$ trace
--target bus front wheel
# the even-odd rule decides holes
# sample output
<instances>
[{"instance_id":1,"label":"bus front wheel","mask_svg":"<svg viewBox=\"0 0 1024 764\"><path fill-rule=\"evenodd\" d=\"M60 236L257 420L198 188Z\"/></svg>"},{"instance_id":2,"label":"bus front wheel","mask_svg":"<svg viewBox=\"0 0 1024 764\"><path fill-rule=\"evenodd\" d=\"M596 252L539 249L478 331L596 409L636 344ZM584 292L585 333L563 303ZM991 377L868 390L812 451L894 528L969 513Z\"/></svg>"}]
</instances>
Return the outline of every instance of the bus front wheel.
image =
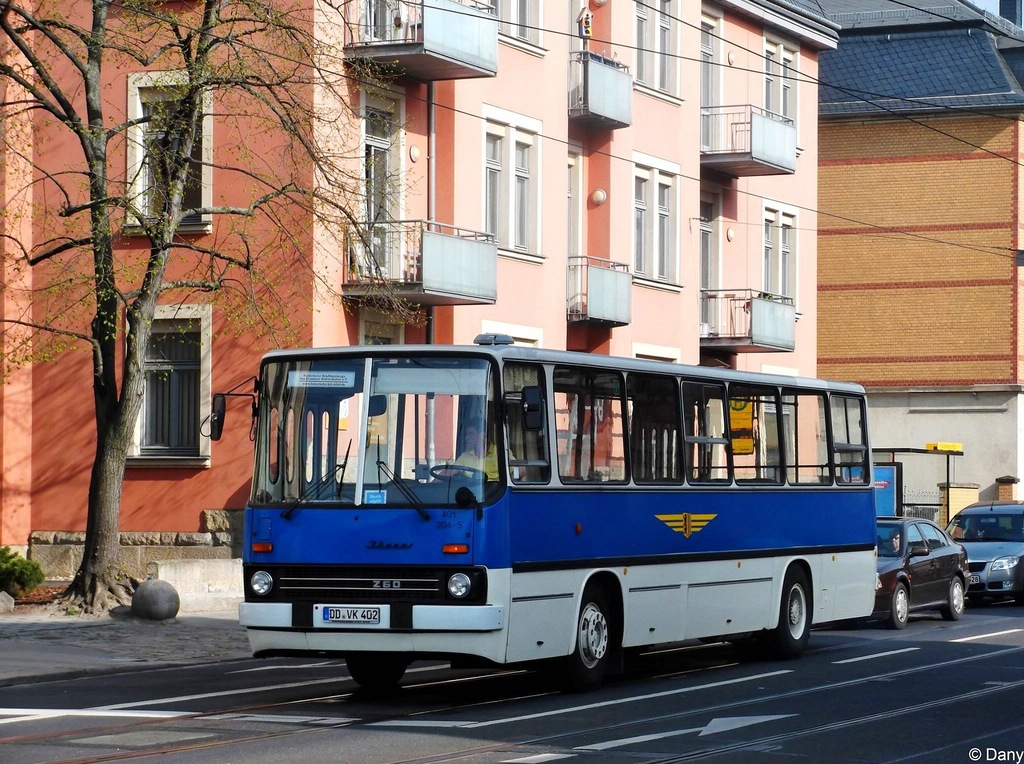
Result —
<instances>
[{"instance_id":1,"label":"bus front wheel","mask_svg":"<svg viewBox=\"0 0 1024 764\"><path fill-rule=\"evenodd\" d=\"M795 565L788 570L783 584L778 625L770 634L769 643L773 656L782 659L794 659L802 654L808 643L812 619L812 599L808 580L804 571Z\"/></svg>"},{"instance_id":2,"label":"bus front wheel","mask_svg":"<svg viewBox=\"0 0 1024 764\"><path fill-rule=\"evenodd\" d=\"M397 687L407 668L409 661L405 656L399 654L383 653L364 653L346 657L346 664L352 679L366 691L374 693L383 693L392 691Z\"/></svg>"},{"instance_id":3,"label":"bus front wheel","mask_svg":"<svg viewBox=\"0 0 1024 764\"><path fill-rule=\"evenodd\" d=\"M565 681L566 689L573 692L585 692L595 689L601 685L608 670L612 645L613 633L608 596L601 587L591 584L585 588L576 626L573 652L566 658Z\"/></svg>"}]
</instances>

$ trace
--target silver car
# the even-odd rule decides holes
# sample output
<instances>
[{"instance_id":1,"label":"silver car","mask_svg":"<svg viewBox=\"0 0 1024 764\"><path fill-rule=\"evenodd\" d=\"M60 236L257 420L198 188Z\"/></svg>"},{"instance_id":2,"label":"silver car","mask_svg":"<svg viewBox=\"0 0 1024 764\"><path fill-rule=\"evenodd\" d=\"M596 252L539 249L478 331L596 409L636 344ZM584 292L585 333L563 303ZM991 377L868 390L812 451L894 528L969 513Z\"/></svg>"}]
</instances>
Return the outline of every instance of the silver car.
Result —
<instances>
[{"instance_id":1,"label":"silver car","mask_svg":"<svg viewBox=\"0 0 1024 764\"><path fill-rule=\"evenodd\" d=\"M970 600L977 601L986 598L1013 598L1024 604L1024 501L987 501L969 505L954 516L947 526L947 532L967 549L969 572L967 595Z\"/></svg>"}]
</instances>

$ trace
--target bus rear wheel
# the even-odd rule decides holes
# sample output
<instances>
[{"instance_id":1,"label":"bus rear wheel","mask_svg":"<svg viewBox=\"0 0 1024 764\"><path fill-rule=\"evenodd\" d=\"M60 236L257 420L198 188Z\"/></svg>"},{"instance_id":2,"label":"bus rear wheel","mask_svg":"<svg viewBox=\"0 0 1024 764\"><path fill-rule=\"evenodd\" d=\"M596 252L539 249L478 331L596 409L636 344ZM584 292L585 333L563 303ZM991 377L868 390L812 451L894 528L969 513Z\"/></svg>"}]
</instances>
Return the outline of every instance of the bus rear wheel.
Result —
<instances>
[{"instance_id":1,"label":"bus rear wheel","mask_svg":"<svg viewBox=\"0 0 1024 764\"><path fill-rule=\"evenodd\" d=\"M585 692L595 689L601 685L608 671L614 636L608 596L600 586L590 584L585 588L576 626L573 652L566 658L564 679L565 689L572 692Z\"/></svg>"},{"instance_id":2,"label":"bus rear wheel","mask_svg":"<svg viewBox=\"0 0 1024 764\"><path fill-rule=\"evenodd\" d=\"M807 576L800 567L793 566L787 571L782 591L778 626L769 634L768 643L774 657L787 660L799 657L805 649L809 639L812 617L812 600Z\"/></svg>"},{"instance_id":3,"label":"bus rear wheel","mask_svg":"<svg viewBox=\"0 0 1024 764\"><path fill-rule=\"evenodd\" d=\"M396 689L406 670L409 662L407 658L401 654L385 653L365 653L346 657L346 664L351 677L362 689L372 693L386 693Z\"/></svg>"}]
</instances>

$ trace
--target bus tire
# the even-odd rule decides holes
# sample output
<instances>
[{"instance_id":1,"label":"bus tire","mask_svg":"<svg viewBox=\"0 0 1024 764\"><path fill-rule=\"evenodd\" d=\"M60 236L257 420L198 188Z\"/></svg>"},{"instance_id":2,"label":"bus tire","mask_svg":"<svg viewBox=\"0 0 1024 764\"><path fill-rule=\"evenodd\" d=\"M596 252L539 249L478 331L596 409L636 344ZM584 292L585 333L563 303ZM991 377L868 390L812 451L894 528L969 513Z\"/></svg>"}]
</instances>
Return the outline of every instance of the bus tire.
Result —
<instances>
[{"instance_id":1,"label":"bus tire","mask_svg":"<svg viewBox=\"0 0 1024 764\"><path fill-rule=\"evenodd\" d=\"M394 653L363 653L346 657L346 664L351 677L362 689L372 693L385 693L395 690L404 675L409 663L408 659L403 655Z\"/></svg>"},{"instance_id":2,"label":"bus tire","mask_svg":"<svg viewBox=\"0 0 1024 764\"><path fill-rule=\"evenodd\" d=\"M588 584L584 592L575 630L573 651L565 660L564 685L566 690L572 692L584 692L593 690L601 685L608 671L614 631L610 611L609 598L599 585Z\"/></svg>"},{"instance_id":3,"label":"bus tire","mask_svg":"<svg viewBox=\"0 0 1024 764\"><path fill-rule=\"evenodd\" d=\"M778 626L768 635L768 644L774 657L785 660L795 659L803 653L809 639L812 617L812 598L806 574L799 566L794 565L787 571L782 590Z\"/></svg>"}]
</instances>

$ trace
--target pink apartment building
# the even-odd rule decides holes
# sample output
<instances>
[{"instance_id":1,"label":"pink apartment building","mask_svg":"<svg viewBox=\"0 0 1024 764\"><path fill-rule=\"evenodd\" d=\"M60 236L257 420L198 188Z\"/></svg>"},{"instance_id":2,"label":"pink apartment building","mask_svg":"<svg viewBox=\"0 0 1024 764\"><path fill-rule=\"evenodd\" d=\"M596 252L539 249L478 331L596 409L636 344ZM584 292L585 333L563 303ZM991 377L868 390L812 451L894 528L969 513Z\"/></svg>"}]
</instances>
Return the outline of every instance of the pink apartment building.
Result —
<instances>
[{"instance_id":1,"label":"pink apartment building","mask_svg":"<svg viewBox=\"0 0 1024 764\"><path fill-rule=\"evenodd\" d=\"M524 344L808 376L816 375L817 54L837 46L838 31L810 0L721 0L717 2L598 0L567 5L530 0L487 2L358 0L343 30L318 28L323 36L345 35L345 57L376 60L398 74L390 85L367 92L352 87L349 113L355 115L367 221L349 231L297 220L317 276L342 289L344 306L320 288L312 274L281 274L299 324L306 326L296 343L322 346L388 342L471 343L480 332L503 332ZM252 375L270 340L236 336L216 306L167 310L166 326L183 321L196 338L194 352L153 362L174 379L174 396L148 398L125 482L121 532L176 534L200 531L203 510L240 508L246 500L251 463L246 404L232 402L224 440L211 444L203 426L213 392L230 389ZM88 357L75 353L15 373L0 393L2 488L0 495L0 544L26 550L33 533L84 530L86 493L93 446ZM383 291L399 294L423 309L424 324L402 323L373 300ZM111 92L130 110L145 97L149 72L126 72ZM16 156L7 154L0 184L7 210L25 204ZM39 233L21 219L4 216L5 232L29 240ZM218 171L206 168L202 193L225 193ZM217 237L220 220L198 220L190 235ZM17 313L19 293L4 289L5 316ZM204 151L226 151L215 123ZM125 250L144 245L124 231Z\"/></svg>"}]
</instances>

